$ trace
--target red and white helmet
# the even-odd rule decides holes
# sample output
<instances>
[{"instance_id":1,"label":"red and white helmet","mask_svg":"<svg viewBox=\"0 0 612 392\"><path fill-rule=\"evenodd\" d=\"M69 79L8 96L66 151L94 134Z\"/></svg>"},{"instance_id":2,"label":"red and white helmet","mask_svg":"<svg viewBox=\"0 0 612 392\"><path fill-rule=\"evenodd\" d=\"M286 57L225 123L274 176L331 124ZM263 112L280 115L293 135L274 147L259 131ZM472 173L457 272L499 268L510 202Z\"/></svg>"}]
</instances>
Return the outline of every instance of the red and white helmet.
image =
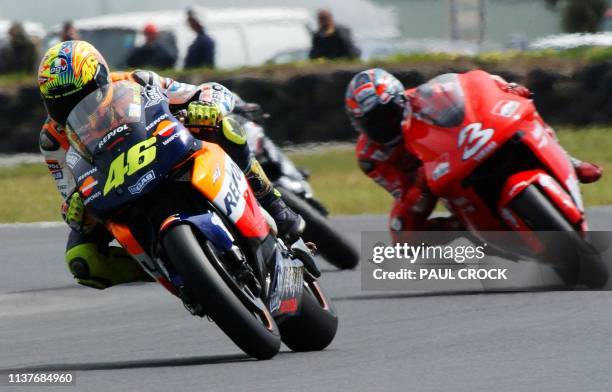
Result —
<instances>
[{"instance_id":1,"label":"red and white helmet","mask_svg":"<svg viewBox=\"0 0 612 392\"><path fill-rule=\"evenodd\" d=\"M353 126L358 132L366 134L372 141L382 144L388 144L396 142L402 135L401 127L403 119L410 117L411 109L406 98L404 87L400 81L391 74L383 69L376 68L363 71L355 75L347 87L345 99L345 108Z\"/></svg>"}]
</instances>

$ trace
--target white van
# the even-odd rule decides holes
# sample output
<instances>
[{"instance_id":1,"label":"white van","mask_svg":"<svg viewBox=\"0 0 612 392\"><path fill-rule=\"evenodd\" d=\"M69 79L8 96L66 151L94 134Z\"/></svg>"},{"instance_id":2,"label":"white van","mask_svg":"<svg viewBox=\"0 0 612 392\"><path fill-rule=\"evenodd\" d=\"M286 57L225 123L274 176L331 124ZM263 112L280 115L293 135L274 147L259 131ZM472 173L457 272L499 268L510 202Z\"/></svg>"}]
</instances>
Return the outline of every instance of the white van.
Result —
<instances>
[{"instance_id":1,"label":"white van","mask_svg":"<svg viewBox=\"0 0 612 392\"><path fill-rule=\"evenodd\" d=\"M255 9L235 8L198 8L194 9L204 26L206 31L216 42L215 61L218 68L226 68L262 64L280 52L311 45L311 36L307 26L312 23L309 13L305 9L285 8L259 8ZM135 47L144 44L143 27L149 23L155 24L160 32L160 38L178 53L177 67L181 69L188 47L196 36L187 24L186 10L165 10L161 11L118 14L75 20L74 25L79 32L80 38L90 42L100 50L113 69L123 68L129 52ZM57 25L53 30L46 44L50 45L58 41L61 25Z\"/></svg>"}]
</instances>

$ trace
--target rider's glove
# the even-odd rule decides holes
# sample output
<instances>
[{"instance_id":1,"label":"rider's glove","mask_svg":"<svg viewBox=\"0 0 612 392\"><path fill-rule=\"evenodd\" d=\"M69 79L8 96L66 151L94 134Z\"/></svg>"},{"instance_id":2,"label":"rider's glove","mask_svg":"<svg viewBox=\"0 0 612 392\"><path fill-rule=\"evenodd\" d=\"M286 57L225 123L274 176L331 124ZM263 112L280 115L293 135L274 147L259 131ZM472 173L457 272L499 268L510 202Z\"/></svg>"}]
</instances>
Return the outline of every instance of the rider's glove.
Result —
<instances>
[{"instance_id":1,"label":"rider's glove","mask_svg":"<svg viewBox=\"0 0 612 392\"><path fill-rule=\"evenodd\" d=\"M244 144L246 141L246 137L242 128L237 122L229 117L224 117L221 109L217 104L206 102L190 102L187 110L187 124L202 127L211 130L222 130L224 136L237 144ZM197 130L189 129L194 133L198 134Z\"/></svg>"},{"instance_id":2,"label":"rider's glove","mask_svg":"<svg viewBox=\"0 0 612 392\"><path fill-rule=\"evenodd\" d=\"M189 104L187 110L187 120L188 124L214 128L213 127L218 127L223 119L223 115L220 107L216 104L205 102L194 101Z\"/></svg>"},{"instance_id":3,"label":"rider's glove","mask_svg":"<svg viewBox=\"0 0 612 392\"><path fill-rule=\"evenodd\" d=\"M83 200L78 192L74 192L62 205L62 215L64 220L70 228L78 232L85 233L91 231L95 223L89 219L86 218Z\"/></svg>"},{"instance_id":4,"label":"rider's glove","mask_svg":"<svg viewBox=\"0 0 612 392\"><path fill-rule=\"evenodd\" d=\"M533 93L526 87L522 85L515 83L508 83L502 88L505 92L517 95L521 97L529 99L533 97Z\"/></svg>"}]
</instances>

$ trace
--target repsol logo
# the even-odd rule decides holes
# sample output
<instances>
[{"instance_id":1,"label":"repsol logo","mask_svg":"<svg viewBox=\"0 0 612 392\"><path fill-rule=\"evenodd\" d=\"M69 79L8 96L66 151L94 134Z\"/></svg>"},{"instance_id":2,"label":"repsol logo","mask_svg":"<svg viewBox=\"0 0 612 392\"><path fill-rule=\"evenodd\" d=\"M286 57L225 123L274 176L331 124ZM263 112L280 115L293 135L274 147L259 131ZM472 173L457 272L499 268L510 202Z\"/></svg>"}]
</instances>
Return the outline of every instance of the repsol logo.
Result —
<instances>
[{"instance_id":1,"label":"repsol logo","mask_svg":"<svg viewBox=\"0 0 612 392\"><path fill-rule=\"evenodd\" d=\"M52 172L58 171L62 169L61 166L58 161L51 160L47 160L46 162L49 170Z\"/></svg>"},{"instance_id":2,"label":"repsol logo","mask_svg":"<svg viewBox=\"0 0 612 392\"><path fill-rule=\"evenodd\" d=\"M98 144L98 148L102 148L108 141L117 135L127 130L128 128L127 124L122 124L122 125L112 130L108 133L100 140Z\"/></svg>"},{"instance_id":3,"label":"repsol logo","mask_svg":"<svg viewBox=\"0 0 612 392\"><path fill-rule=\"evenodd\" d=\"M163 120L169 117L167 113L164 113L153 121L153 122L146 126L146 130L149 131L155 127L157 125Z\"/></svg>"},{"instance_id":4,"label":"repsol logo","mask_svg":"<svg viewBox=\"0 0 612 392\"><path fill-rule=\"evenodd\" d=\"M224 203L227 216L232 216L233 208L237 206L241 196L239 187L241 176L243 175L241 170L236 166L238 165L231 163L231 174L229 188L224 198Z\"/></svg>"},{"instance_id":5,"label":"repsol logo","mask_svg":"<svg viewBox=\"0 0 612 392\"><path fill-rule=\"evenodd\" d=\"M97 168L95 167L78 176L77 181L77 182L81 182L85 177L92 175L97 172Z\"/></svg>"}]
</instances>

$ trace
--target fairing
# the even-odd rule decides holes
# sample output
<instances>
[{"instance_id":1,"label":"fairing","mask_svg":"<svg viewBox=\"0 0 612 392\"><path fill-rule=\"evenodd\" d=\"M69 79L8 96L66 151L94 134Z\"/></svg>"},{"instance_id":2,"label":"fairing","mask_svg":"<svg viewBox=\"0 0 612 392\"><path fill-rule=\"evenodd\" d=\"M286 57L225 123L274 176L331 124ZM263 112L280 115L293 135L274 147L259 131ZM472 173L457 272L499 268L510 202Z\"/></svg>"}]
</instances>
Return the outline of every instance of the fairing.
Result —
<instances>
[{"instance_id":1,"label":"fairing","mask_svg":"<svg viewBox=\"0 0 612 392\"><path fill-rule=\"evenodd\" d=\"M223 213L231 219L244 237L263 239L270 233L269 226L261 211L256 199L242 171L218 145L204 142L202 148L197 153L194 160L194 166L192 174L192 184Z\"/></svg>"},{"instance_id":2,"label":"fairing","mask_svg":"<svg viewBox=\"0 0 612 392\"><path fill-rule=\"evenodd\" d=\"M152 191L172 168L195 151L199 144L182 124L172 116L167 99L164 95L154 96L135 83L121 81L113 84L114 98L110 105L100 110L93 110L89 101L77 106L71 114L72 151L67 154L71 158L68 162L77 182L77 187L90 213L102 220L107 218L119 208ZM86 112L101 113L102 119L90 119Z\"/></svg>"},{"instance_id":3,"label":"fairing","mask_svg":"<svg viewBox=\"0 0 612 392\"><path fill-rule=\"evenodd\" d=\"M479 190L473 187L470 178L478 168L483 167L505 147L520 143L537 161L537 168L557 183L558 187L548 186L548 190L562 191L565 196L551 199L555 203L571 203L572 207L560 208L571 223L578 222L582 219L582 205L574 171L566 155L535 110L532 101L501 90L489 74L482 71L473 71L468 73L443 75L417 90L415 117L410 126L403 129L407 149L415 154L423 163L428 185L434 194L444 199L450 210L466 223L468 227L477 230L503 230L509 227L500 216L500 212L511 201L507 195L502 195L492 206L490 200L485 200ZM510 175L499 188L510 189L517 185L519 177ZM498 166L487 167L488 176L500 175L502 167ZM523 158L518 151L514 157L520 162ZM520 172L528 169L517 167L515 171ZM512 168L503 168L511 172ZM575 214L579 210L580 218Z\"/></svg>"}]
</instances>

